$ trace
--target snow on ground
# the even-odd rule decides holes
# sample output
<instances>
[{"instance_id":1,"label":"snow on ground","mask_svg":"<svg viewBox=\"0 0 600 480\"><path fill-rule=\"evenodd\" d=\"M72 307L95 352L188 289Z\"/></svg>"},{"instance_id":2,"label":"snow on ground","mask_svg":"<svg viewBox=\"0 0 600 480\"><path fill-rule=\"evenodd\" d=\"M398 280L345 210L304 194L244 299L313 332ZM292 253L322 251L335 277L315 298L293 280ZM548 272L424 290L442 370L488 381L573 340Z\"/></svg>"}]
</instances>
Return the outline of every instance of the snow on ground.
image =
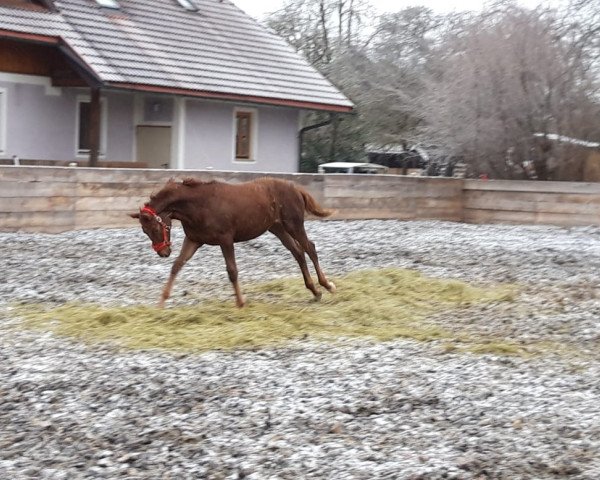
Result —
<instances>
[{"instance_id":1,"label":"snow on ground","mask_svg":"<svg viewBox=\"0 0 600 480\"><path fill-rule=\"evenodd\" d=\"M519 285L520 294L515 304L506 309L482 309L438 317L435 321L524 341L557 341L574 355L550 353L532 358L445 352L436 343L343 341L333 346L304 341L276 349L184 355L153 352L122 352L108 346L90 346L40 333L14 329L13 303L85 301L107 304L156 303L173 259L159 259L139 229L81 231L54 235L30 234L0 234L3 254L0 276L0 478L90 479L95 478L159 479L442 479L600 479L600 392L598 350L600 335L600 229L477 225L436 222L351 221L306 223L309 235L316 243L324 269L332 279L351 270L394 266L415 269L428 275L459 279L478 284L507 282ZM175 286L171 305L189 304L214 295L233 301L219 247L203 247L183 270ZM274 237L266 236L236 247L241 283L299 275L297 264ZM182 230L174 229L175 251L182 242Z\"/></svg>"}]
</instances>

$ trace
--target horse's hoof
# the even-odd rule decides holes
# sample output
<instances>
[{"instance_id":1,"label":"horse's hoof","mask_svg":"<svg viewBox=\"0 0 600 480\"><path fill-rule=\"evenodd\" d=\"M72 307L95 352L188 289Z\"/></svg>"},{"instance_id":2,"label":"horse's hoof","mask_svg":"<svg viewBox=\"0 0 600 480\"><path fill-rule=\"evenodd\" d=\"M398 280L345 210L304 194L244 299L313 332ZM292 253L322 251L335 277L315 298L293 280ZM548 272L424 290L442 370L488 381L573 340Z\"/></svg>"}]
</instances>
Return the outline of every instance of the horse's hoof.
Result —
<instances>
[{"instance_id":1,"label":"horse's hoof","mask_svg":"<svg viewBox=\"0 0 600 480\"><path fill-rule=\"evenodd\" d=\"M242 300L236 300L236 306L239 308L243 308L245 307L247 303L245 298L240 299Z\"/></svg>"},{"instance_id":2,"label":"horse's hoof","mask_svg":"<svg viewBox=\"0 0 600 480\"><path fill-rule=\"evenodd\" d=\"M315 302L319 302L321 300L322 296L322 293L319 289L314 295L314 300Z\"/></svg>"},{"instance_id":3,"label":"horse's hoof","mask_svg":"<svg viewBox=\"0 0 600 480\"><path fill-rule=\"evenodd\" d=\"M332 294L333 294L337 291L336 286L333 282L330 281L327 287L327 290Z\"/></svg>"}]
</instances>

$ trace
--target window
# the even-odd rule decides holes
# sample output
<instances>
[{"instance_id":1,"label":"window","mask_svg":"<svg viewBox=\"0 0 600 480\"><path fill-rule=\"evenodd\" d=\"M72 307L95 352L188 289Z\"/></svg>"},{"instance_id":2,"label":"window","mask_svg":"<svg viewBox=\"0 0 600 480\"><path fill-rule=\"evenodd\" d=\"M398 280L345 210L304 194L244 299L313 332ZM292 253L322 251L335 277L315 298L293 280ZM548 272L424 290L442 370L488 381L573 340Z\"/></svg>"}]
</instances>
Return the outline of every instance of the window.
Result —
<instances>
[{"instance_id":1,"label":"window","mask_svg":"<svg viewBox=\"0 0 600 480\"><path fill-rule=\"evenodd\" d=\"M6 152L6 140L7 136L6 132L7 128L7 117L6 112L7 108L6 103L6 90L0 88L0 155L5 154Z\"/></svg>"},{"instance_id":2,"label":"window","mask_svg":"<svg viewBox=\"0 0 600 480\"><path fill-rule=\"evenodd\" d=\"M103 7L108 8L115 9L119 9L120 7L117 1L115 0L96 0L96 3Z\"/></svg>"},{"instance_id":3,"label":"window","mask_svg":"<svg viewBox=\"0 0 600 480\"><path fill-rule=\"evenodd\" d=\"M197 9L197 7L193 4L191 0L177 0L180 5L184 8L189 11L196 11Z\"/></svg>"},{"instance_id":4,"label":"window","mask_svg":"<svg viewBox=\"0 0 600 480\"><path fill-rule=\"evenodd\" d=\"M90 139L89 135L90 115L90 103L81 101L78 105L78 115L79 121L78 130L79 128L78 137L78 152L85 152L90 150Z\"/></svg>"},{"instance_id":5,"label":"window","mask_svg":"<svg viewBox=\"0 0 600 480\"><path fill-rule=\"evenodd\" d=\"M76 151L78 155L87 155L90 150L90 139L89 134L91 106L89 96L79 96L77 102L77 113ZM100 140L99 152L102 156L106 150L106 123L107 115L105 99L101 97Z\"/></svg>"},{"instance_id":6,"label":"window","mask_svg":"<svg viewBox=\"0 0 600 480\"><path fill-rule=\"evenodd\" d=\"M246 110L240 110L235 112L235 124L236 128L235 147L235 159L243 161L254 160L255 138L256 137L255 132L256 125L255 124L255 112Z\"/></svg>"}]
</instances>

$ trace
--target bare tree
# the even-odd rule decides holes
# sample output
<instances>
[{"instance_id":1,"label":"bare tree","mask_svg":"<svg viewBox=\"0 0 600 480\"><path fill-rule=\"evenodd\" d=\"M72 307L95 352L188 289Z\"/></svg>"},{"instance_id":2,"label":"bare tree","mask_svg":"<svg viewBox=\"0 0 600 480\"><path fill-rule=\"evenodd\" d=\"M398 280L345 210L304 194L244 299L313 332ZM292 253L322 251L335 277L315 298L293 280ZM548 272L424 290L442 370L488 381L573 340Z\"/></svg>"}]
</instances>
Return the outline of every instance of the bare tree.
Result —
<instances>
[{"instance_id":1,"label":"bare tree","mask_svg":"<svg viewBox=\"0 0 600 480\"><path fill-rule=\"evenodd\" d=\"M545 9L529 10L502 3L492 11L470 18L463 18L460 28L454 28L442 48L437 51L435 74L430 78L423 98L424 134L441 142L455 154L463 156L475 169L502 178L520 176L526 178L553 179L566 159L554 149L544 134L555 133L577 137L587 136L584 126L598 109L593 97L596 90L591 58L586 52L590 45L582 43L581 32L575 32L573 24L568 27L556 11Z\"/></svg>"},{"instance_id":2,"label":"bare tree","mask_svg":"<svg viewBox=\"0 0 600 480\"><path fill-rule=\"evenodd\" d=\"M283 8L269 17L268 23L357 104L356 115L332 124L331 128L311 131L307 143L314 156L311 165L332 159L358 159L363 153L363 143L396 143L418 139L440 145L446 153L464 158L475 171L485 172L499 178L577 179L578 166L571 153L550 140L556 135L600 141L600 89L600 2L596 0L574 0L566 10L557 11L541 6L532 10L519 7L510 0L499 0L480 14L452 14L441 18L423 7L414 7L372 18L367 0L288 0ZM332 132L340 148L329 148ZM312 115L307 121L313 123L324 119Z\"/></svg>"},{"instance_id":3,"label":"bare tree","mask_svg":"<svg viewBox=\"0 0 600 480\"><path fill-rule=\"evenodd\" d=\"M372 33L368 41L372 49L372 56L377 59L387 61L403 68L409 68L423 65L427 60L433 47L439 37L439 30L443 24L443 18L434 14L430 9L423 7L410 7L394 13L380 15L377 27Z\"/></svg>"},{"instance_id":4,"label":"bare tree","mask_svg":"<svg viewBox=\"0 0 600 480\"><path fill-rule=\"evenodd\" d=\"M269 16L266 23L312 63L317 66L325 65L331 62L335 57L348 49L352 49L360 43L361 35L361 28L368 17L369 5L368 0L287 0L283 7Z\"/></svg>"}]
</instances>

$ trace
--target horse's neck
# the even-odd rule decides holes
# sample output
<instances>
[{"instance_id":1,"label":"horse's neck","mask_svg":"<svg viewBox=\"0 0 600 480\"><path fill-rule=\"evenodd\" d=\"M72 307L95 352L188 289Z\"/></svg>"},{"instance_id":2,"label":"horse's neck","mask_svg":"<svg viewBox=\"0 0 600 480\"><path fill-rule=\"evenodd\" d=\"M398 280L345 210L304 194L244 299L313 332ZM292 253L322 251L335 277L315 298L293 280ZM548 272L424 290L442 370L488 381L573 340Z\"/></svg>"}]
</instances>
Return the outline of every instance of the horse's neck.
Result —
<instances>
[{"instance_id":1,"label":"horse's neck","mask_svg":"<svg viewBox=\"0 0 600 480\"><path fill-rule=\"evenodd\" d=\"M208 184L206 185L199 185L189 190L177 190L171 191L159 196L153 200L153 207L158 212L169 212L172 219L178 220L184 222L193 217L197 217L201 210L203 203L202 198L212 193L206 191L211 186Z\"/></svg>"},{"instance_id":2,"label":"horse's neck","mask_svg":"<svg viewBox=\"0 0 600 480\"><path fill-rule=\"evenodd\" d=\"M178 201L173 190L168 192L160 192L156 197L152 198L149 204L157 213L161 213L171 211L174 205Z\"/></svg>"}]
</instances>

